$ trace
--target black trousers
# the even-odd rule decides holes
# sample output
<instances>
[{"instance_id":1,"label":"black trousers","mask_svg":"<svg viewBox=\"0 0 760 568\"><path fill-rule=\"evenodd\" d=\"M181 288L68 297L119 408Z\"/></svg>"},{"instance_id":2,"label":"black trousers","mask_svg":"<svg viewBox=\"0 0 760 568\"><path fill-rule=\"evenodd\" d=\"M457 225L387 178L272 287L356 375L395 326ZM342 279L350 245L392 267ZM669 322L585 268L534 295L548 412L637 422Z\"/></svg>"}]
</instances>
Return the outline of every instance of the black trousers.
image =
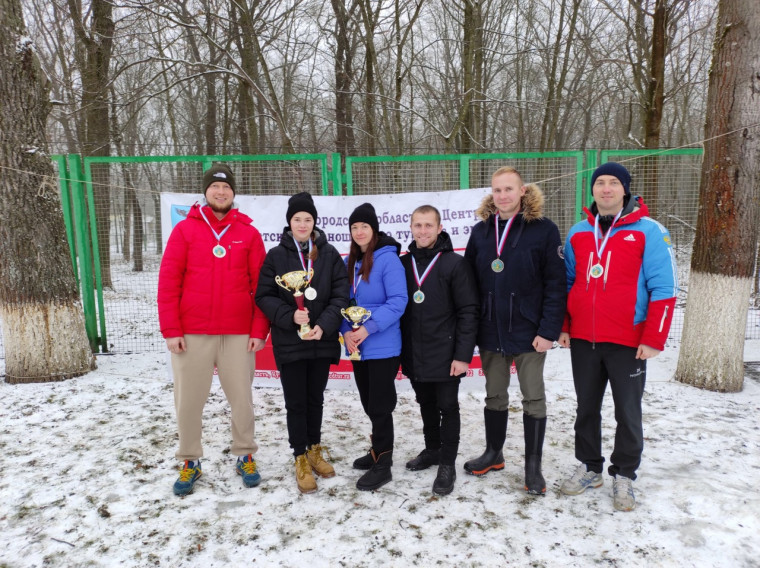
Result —
<instances>
[{"instance_id":1,"label":"black trousers","mask_svg":"<svg viewBox=\"0 0 760 568\"><path fill-rule=\"evenodd\" d=\"M419 404L423 423L423 433L426 449L433 450L440 450L440 463L444 465L454 465L458 451L461 425L458 398L460 379L450 381L428 382L412 381L411 383L416 395L416 399Z\"/></svg>"},{"instance_id":2,"label":"black trousers","mask_svg":"<svg viewBox=\"0 0 760 568\"><path fill-rule=\"evenodd\" d=\"M642 402L646 379L646 361L635 359L637 348L610 343L592 343L583 340L571 339L571 357L575 389L577 397L577 412L575 426L575 454L577 459L588 466L590 470L601 473L603 469L604 458L602 454L601 411L604 394L609 381L615 407L616 431L613 451L610 459L609 474L635 479L643 450Z\"/></svg>"},{"instance_id":3,"label":"black trousers","mask_svg":"<svg viewBox=\"0 0 760 568\"><path fill-rule=\"evenodd\" d=\"M295 457L306 453L307 447L321 442L321 428L323 413L324 393L328 380L330 364L330 358L318 358L287 363L280 366L280 379L283 390L285 402L289 443Z\"/></svg>"},{"instance_id":4,"label":"black trousers","mask_svg":"<svg viewBox=\"0 0 760 568\"><path fill-rule=\"evenodd\" d=\"M397 400L395 381L399 368L400 356L383 359L375 359L353 362L353 370L363 409L370 419L372 426L372 447L377 454L393 449L394 439L394 427L392 414L395 408Z\"/></svg>"}]
</instances>

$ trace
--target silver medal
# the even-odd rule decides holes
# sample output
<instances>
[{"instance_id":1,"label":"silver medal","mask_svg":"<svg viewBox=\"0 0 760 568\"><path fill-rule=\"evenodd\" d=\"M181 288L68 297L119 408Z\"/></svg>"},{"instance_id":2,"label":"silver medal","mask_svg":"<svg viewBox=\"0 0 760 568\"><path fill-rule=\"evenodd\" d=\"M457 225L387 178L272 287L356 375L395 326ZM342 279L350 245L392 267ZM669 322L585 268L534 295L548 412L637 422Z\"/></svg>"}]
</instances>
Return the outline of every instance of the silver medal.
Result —
<instances>
[{"instance_id":1,"label":"silver medal","mask_svg":"<svg viewBox=\"0 0 760 568\"><path fill-rule=\"evenodd\" d=\"M305 289L304 294L305 298L308 300L312 301L316 299L317 297L317 291L312 287L310 286Z\"/></svg>"},{"instance_id":2,"label":"silver medal","mask_svg":"<svg viewBox=\"0 0 760 568\"><path fill-rule=\"evenodd\" d=\"M504 263L500 258L499 260L498 258L491 262L491 267L494 272L498 273L504 270Z\"/></svg>"},{"instance_id":3,"label":"silver medal","mask_svg":"<svg viewBox=\"0 0 760 568\"><path fill-rule=\"evenodd\" d=\"M222 258L226 256L226 249L221 245L219 244L214 247L213 247L212 251L215 257L220 258Z\"/></svg>"},{"instance_id":4,"label":"silver medal","mask_svg":"<svg viewBox=\"0 0 760 568\"><path fill-rule=\"evenodd\" d=\"M418 304L424 302L425 296L425 295L421 290L417 290L413 295L413 301Z\"/></svg>"},{"instance_id":5,"label":"silver medal","mask_svg":"<svg viewBox=\"0 0 760 568\"><path fill-rule=\"evenodd\" d=\"M601 264L597 263L592 266L590 270L590 276L594 278L598 278L602 276L604 274L604 270Z\"/></svg>"}]
</instances>

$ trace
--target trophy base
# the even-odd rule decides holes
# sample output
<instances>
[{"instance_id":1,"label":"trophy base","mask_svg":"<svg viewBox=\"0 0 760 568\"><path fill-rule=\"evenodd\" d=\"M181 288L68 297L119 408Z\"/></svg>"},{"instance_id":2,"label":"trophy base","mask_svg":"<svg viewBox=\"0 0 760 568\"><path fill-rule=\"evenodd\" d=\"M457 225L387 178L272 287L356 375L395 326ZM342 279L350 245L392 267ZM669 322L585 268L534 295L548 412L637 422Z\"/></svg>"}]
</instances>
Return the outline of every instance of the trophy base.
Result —
<instances>
[{"instance_id":1,"label":"trophy base","mask_svg":"<svg viewBox=\"0 0 760 568\"><path fill-rule=\"evenodd\" d=\"M349 355L348 359L351 361L361 361L361 355L359 351L357 350Z\"/></svg>"},{"instance_id":2,"label":"trophy base","mask_svg":"<svg viewBox=\"0 0 760 568\"><path fill-rule=\"evenodd\" d=\"M303 324L298 331L298 336L302 339L312 331L312 328L307 324Z\"/></svg>"}]
</instances>

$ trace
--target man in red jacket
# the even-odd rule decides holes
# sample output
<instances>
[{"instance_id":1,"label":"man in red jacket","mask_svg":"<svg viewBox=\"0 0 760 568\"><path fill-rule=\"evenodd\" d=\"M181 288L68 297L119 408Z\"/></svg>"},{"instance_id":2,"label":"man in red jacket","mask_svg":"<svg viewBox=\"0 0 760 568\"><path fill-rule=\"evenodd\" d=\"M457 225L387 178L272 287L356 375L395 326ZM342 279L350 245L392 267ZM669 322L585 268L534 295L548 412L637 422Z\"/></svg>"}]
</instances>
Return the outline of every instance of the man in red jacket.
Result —
<instances>
[{"instance_id":1,"label":"man in red jacket","mask_svg":"<svg viewBox=\"0 0 760 568\"><path fill-rule=\"evenodd\" d=\"M203 408L211 387L213 371L216 365L220 382L231 408L232 454L238 456L236 468L247 487L257 486L261 479L253 455L258 448L254 438L254 419L252 388L256 351L263 348L270 324L253 300L265 251L261 236L248 217L232 207L235 194L235 181L230 168L215 164L204 174L203 183L206 205L194 204L186 219L177 224L170 236L161 262L158 287L158 303L160 327L170 352L174 377L174 393L179 435L179 447L175 455L184 462L173 488L175 495L188 495L201 474L200 458L203 454L201 441Z\"/></svg>"}]
</instances>

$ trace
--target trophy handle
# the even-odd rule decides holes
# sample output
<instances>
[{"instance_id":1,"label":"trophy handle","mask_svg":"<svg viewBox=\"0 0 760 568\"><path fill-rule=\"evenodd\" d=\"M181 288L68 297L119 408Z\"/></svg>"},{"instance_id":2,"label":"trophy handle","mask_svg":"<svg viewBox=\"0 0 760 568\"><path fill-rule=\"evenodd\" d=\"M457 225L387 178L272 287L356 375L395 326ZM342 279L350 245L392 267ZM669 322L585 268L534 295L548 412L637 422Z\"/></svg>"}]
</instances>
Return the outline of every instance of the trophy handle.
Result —
<instances>
[{"instance_id":1,"label":"trophy handle","mask_svg":"<svg viewBox=\"0 0 760 568\"><path fill-rule=\"evenodd\" d=\"M276 283L281 287L287 290L290 290L287 285L284 284L280 276L276 274L275 279Z\"/></svg>"}]
</instances>

